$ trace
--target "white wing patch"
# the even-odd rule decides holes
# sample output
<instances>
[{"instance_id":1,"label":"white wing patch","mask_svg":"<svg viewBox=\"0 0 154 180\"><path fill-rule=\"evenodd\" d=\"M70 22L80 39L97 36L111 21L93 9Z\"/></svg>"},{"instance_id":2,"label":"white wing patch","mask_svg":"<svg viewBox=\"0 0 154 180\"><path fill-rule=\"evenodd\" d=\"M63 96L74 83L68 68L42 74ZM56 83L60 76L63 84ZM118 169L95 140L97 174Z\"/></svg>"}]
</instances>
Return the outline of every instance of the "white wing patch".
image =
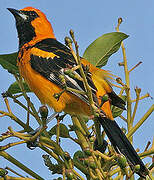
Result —
<instances>
[{"instance_id":1,"label":"white wing patch","mask_svg":"<svg viewBox=\"0 0 154 180\"><path fill-rule=\"evenodd\" d=\"M55 79L55 77L54 73L50 73L50 77L48 78L52 79Z\"/></svg>"},{"instance_id":2,"label":"white wing patch","mask_svg":"<svg viewBox=\"0 0 154 180\"><path fill-rule=\"evenodd\" d=\"M79 85L77 82L78 81L76 81L68 75L67 76L64 72L64 69L62 68L61 67L60 71L64 76L67 81L69 81L77 87L78 89L83 91L83 90ZM74 73L78 75L79 77L80 75L76 72L74 70Z\"/></svg>"},{"instance_id":3,"label":"white wing patch","mask_svg":"<svg viewBox=\"0 0 154 180\"><path fill-rule=\"evenodd\" d=\"M68 80L73 84L80 90L83 91L83 90L78 84L75 80L67 75L64 76L68 79L66 80Z\"/></svg>"}]
</instances>

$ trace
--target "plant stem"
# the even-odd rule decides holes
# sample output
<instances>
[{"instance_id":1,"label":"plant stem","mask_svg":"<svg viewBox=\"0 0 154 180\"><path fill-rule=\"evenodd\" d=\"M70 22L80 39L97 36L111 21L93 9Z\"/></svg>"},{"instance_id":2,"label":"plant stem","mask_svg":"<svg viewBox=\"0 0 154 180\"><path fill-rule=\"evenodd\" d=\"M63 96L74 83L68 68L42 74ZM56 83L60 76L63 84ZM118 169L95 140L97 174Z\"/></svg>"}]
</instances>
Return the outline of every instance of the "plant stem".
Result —
<instances>
[{"instance_id":1,"label":"plant stem","mask_svg":"<svg viewBox=\"0 0 154 180\"><path fill-rule=\"evenodd\" d=\"M102 176L99 169L96 168L95 170L99 179L102 180L103 180Z\"/></svg>"},{"instance_id":2,"label":"plant stem","mask_svg":"<svg viewBox=\"0 0 154 180\"><path fill-rule=\"evenodd\" d=\"M103 140L101 134L101 126L97 118L94 118L94 123L96 131L96 137L98 142L98 146L102 145Z\"/></svg>"},{"instance_id":3,"label":"plant stem","mask_svg":"<svg viewBox=\"0 0 154 180\"><path fill-rule=\"evenodd\" d=\"M78 173L73 169L72 170L72 171L79 179L84 180L84 178Z\"/></svg>"},{"instance_id":4,"label":"plant stem","mask_svg":"<svg viewBox=\"0 0 154 180\"><path fill-rule=\"evenodd\" d=\"M128 132L127 137L131 137L134 133L144 122L150 115L154 110L154 103L149 109L139 121L132 129Z\"/></svg>"},{"instance_id":5,"label":"plant stem","mask_svg":"<svg viewBox=\"0 0 154 180\"><path fill-rule=\"evenodd\" d=\"M132 71L142 63L141 61L134 66L134 67L129 70L129 73Z\"/></svg>"},{"instance_id":6,"label":"plant stem","mask_svg":"<svg viewBox=\"0 0 154 180\"><path fill-rule=\"evenodd\" d=\"M46 143L41 142L39 145L40 148L51 156L56 160L57 160L58 163L63 164L63 162L56 153L55 153L51 151L47 148L46 147ZM48 146L47 145L47 147L48 147Z\"/></svg>"},{"instance_id":7,"label":"plant stem","mask_svg":"<svg viewBox=\"0 0 154 180\"><path fill-rule=\"evenodd\" d=\"M106 161L110 161L116 157L115 155L111 156L112 157L107 156L99 151L97 150L93 152L95 153L94 154L97 156L99 156Z\"/></svg>"},{"instance_id":8,"label":"plant stem","mask_svg":"<svg viewBox=\"0 0 154 180\"><path fill-rule=\"evenodd\" d=\"M59 142L60 132L60 121L61 120L57 119L57 123L56 136L56 141L59 146Z\"/></svg>"},{"instance_id":9,"label":"plant stem","mask_svg":"<svg viewBox=\"0 0 154 180\"><path fill-rule=\"evenodd\" d=\"M75 130L77 136L79 140L82 150L83 150L88 147L89 147L89 145L87 141L85 136L84 136L82 132L84 132L84 130L81 125L77 117L76 116L72 116L72 120L73 124L74 125L79 128L79 130ZM86 134L85 132L84 134Z\"/></svg>"},{"instance_id":10,"label":"plant stem","mask_svg":"<svg viewBox=\"0 0 154 180\"><path fill-rule=\"evenodd\" d=\"M69 41L67 41L67 43L76 62L77 66L77 68L79 68L80 73L83 80L84 88L85 86L85 91L89 101L91 112L92 115L96 116L96 111L98 111L98 109L97 109L93 100L92 92L87 80L87 78L83 69L83 67L80 59L78 47L77 41L75 40L74 33L71 29L70 32L70 34L72 38L74 45L75 45L76 53L74 51L72 47L72 43ZM94 124L96 128L96 134L99 146L100 145L102 144L102 140L100 128L100 125L99 125L97 120L94 120Z\"/></svg>"},{"instance_id":11,"label":"plant stem","mask_svg":"<svg viewBox=\"0 0 154 180\"><path fill-rule=\"evenodd\" d=\"M130 88L130 84L129 75L127 63L126 53L123 42L121 44L123 55L124 64L125 76L126 83L127 89L126 88L127 100L127 119L128 131L132 128L133 122L131 120L131 101Z\"/></svg>"},{"instance_id":12,"label":"plant stem","mask_svg":"<svg viewBox=\"0 0 154 180\"><path fill-rule=\"evenodd\" d=\"M7 153L4 151L0 151L0 156L4 157L6 159L10 162L12 163L27 173L33 177L39 180L45 180L43 178L34 172L30 169L25 166L25 165L21 163L12 156Z\"/></svg>"},{"instance_id":13,"label":"plant stem","mask_svg":"<svg viewBox=\"0 0 154 180\"><path fill-rule=\"evenodd\" d=\"M134 109L132 117L132 123L134 121L137 109L139 101L139 100L141 89L135 88L136 94L136 100Z\"/></svg>"},{"instance_id":14,"label":"plant stem","mask_svg":"<svg viewBox=\"0 0 154 180\"><path fill-rule=\"evenodd\" d=\"M39 179L35 179L24 177L14 177L6 175L5 178L5 179L3 178L5 177L0 178L0 180L34 180L38 180Z\"/></svg>"},{"instance_id":15,"label":"plant stem","mask_svg":"<svg viewBox=\"0 0 154 180\"><path fill-rule=\"evenodd\" d=\"M77 115L77 117L82 127L86 133L87 137L88 135L89 137L90 133L84 120L84 117L80 115Z\"/></svg>"},{"instance_id":16,"label":"plant stem","mask_svg":"<svg viewBox=\"0 0 154 180\"><path fill-rule=\"evenodd\" d=\"M12 114L12 112L7 98L4 98L4 101L6 105L7 109L10 114Z\"/></svg>"},{"instance_id":17,"label":"plant stem","mask_svg":"<svg viewBox=\"0 0 154 180\"><path fill-rule=\"evenodd\" d=\"M21 144L26 143L26 141L20 141L18 142L10 143L4 146L0 146L0 151L3 151L11 147Z\"/></svg>"},{"instance_id":18,"label":"plant stem","mask_svg":"<svg viewBox=\"0 0 154 180\"><path fill-rule=\"evenodd\" d=\"M86 175L90 174L89 173L87 169L88 168L84 168L86 167L84 166L79 162L75 160L73 160L74 166L78 169L83 173Z\"/></svg>"},{"instance_id":19,"label":"plant stem","mask_svg":"<svg viewBox=\"0 0 154 180\"><path fill-rule=\"evenodd\" d=\"M20 106L27 111L32 115L35 117L35 115L32 111L28 110L28 108L17 99L16 98L15 96L10 95L9 97L13 99L13 101L19 105Z\"/></svg>"},{"instance_id":20,"label":"plant stem","mask_svg":"<svg viewBox=\"0 0 154 180\"><path fill-rule=\"evenodd\" d=\"M124 69L125 75L126 84L127 88L126 87L127 101L127 124L128 130L129 132L132 127L133 126L133 122L131 120L131 102L130 87L130 83L129 74L127 62L126 52L125 49L124 44L122 41L121 45L123 56ZM118 24L116 29L118 33L119 31L119 27L122 21L121 20L123 19L118 19ZM132 141L132 136L130 139L131 143Z\"/></svg>"},{"instance_id":21,"label":"plant stem","mask_svg":"<svg viewBox=\"0 0 154 180\"><path fill-rule=\"evenodd\" d=\"M148 150L138 154L140 155L138 156L143 157L148 156L154 154L154 148L152 148Z\"/></svg>"},{"instance_id":22,"label":"plant stem","mask_svg":"<svg viewBox=\"0 0 154 180\"><path fill-rule=\"evenodd\" d=\"M140 97L139 100L141 100L145 98L150 97L150 95L151 94L147 93L145 95ZM132 102L136 102L136 99L135 99L133 100L132 101Z\"/></svg>"},{"instance_id":23,"label":"plant stem","mask_svg":"<svg viewBox=\"0 0 154 180\"><path fill-rule=\"evenodd\" d=\"M0 111L0 114L6 114L4 115L9 117L22 127L23 127L25 131L29 132L33 130L30 126L28 126L19 119L13 114L11 113L12 114L2 111Z\"/></svg>"},{"instance_id":24,"label":"plant stem","mask_svg":"<svg viewBox=\"0 0 154 180\"><path fill-rule=\"evenodd\" d=\"M125 119L125 116L124 118L121 114L119 117L127 123L127 119Z\"/></svg>"},{"instance_id":25,"label":"plant stem","mask_svg":"<svg viewBox=\"0 0 154 180\"><path fill-rule=\"evenodd\" d=\"M19 77L15 76L16 80L18 83L24 97L27 102L28 102L31 109L34 114L36 119L39 124L40 126L42 122L41 121L35 108L33 104L30 100L25 91L22 81L22 77L20 75Z\"/></svg>"},{"instance_id":26,"label":"plant stem","mask_svg":"<svg viewBox=\"0 0 154 180\"><path fill-rule=\"evenodd\" d=\"M5 169L6 169L17 175L21 177L24 177L12 169L8 167L5 167Z\"/></svg>"}]
</instances>

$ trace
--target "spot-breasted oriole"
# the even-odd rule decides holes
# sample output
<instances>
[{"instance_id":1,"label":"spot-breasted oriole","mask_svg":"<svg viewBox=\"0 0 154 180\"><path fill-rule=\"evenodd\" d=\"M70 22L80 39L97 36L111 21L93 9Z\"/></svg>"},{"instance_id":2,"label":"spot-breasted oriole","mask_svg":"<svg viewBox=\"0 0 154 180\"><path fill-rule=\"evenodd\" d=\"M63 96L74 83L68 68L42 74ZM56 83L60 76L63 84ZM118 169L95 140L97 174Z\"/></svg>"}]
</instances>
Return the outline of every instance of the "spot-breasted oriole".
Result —
<instances>
[{"instance_id":1,"label":"spot-breasted oriole","mask_svg":"<svg viewBox=\"0 0 154 180\"><path fill-rule=\"evenodd\" d=\"M19 10L8 8L8 10L14 15L16 22L16 27L18 32L19 44L19 49L17 63L21 75L25 80L31 89L36 95L38 97L42 104L46 104L53 108L57 112L63 111L69 114L81 114L90 116L91 112L87 96L84 94L80 94L70 90L66 90L60 97L58 101L54 96L57 93L62 92L63 86L61 75L63 76L67 87L78 90L85 91L84 83L78 78L72 78L64 73L65 68L70 67L76 67L76 62L69 48L57 41L54 35L52 27L44 14L40 10L30 7ZM81 57L81 61L84 71L88 65L89 67L89 73L87 73L87 81L92 90L93 98L96 104L101 110L98 119L100 123L103 127L114 148L117 153L122 153L127 159L131 167L140 164L140 169L137 173L142 177L147 176L147 170L131 144L125 135L113 119L112 113L110 108L111 104L124 109L125 102L118 96L114 92L109 84L106 80L106 76L108 76L108 72L95 67L86 60ZM101 102L99 97L105 95L107 93L110 99L100 106ZM79 69L75 69L74 73L81 77Z\"/></svg>"}]
</instances>

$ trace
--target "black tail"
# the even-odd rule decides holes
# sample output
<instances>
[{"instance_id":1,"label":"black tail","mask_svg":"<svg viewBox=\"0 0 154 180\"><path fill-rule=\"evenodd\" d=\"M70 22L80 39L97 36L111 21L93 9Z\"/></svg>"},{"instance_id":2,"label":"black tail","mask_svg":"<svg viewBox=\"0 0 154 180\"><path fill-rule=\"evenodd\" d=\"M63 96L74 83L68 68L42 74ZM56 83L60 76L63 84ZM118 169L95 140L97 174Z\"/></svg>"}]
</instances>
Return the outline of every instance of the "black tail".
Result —
<instances>
[{"instance_id":1,"label":"black tail","mask_svg":"<svg viewBox=\"0 0 154 180\"><path fill-rule=\"evenodd\" d=\"M98 119L100 123L103 127L108 137L116 152L119 153L123 154L127 159L129 163L131 168L135 166L136 165L140 165L140 170L136 173L139 175L144 178L148 173L147 169L138 155L129 141L116 122L116 121L111 120L107 118L103 117L100 116Z\"/></svg>"}]
</instances>

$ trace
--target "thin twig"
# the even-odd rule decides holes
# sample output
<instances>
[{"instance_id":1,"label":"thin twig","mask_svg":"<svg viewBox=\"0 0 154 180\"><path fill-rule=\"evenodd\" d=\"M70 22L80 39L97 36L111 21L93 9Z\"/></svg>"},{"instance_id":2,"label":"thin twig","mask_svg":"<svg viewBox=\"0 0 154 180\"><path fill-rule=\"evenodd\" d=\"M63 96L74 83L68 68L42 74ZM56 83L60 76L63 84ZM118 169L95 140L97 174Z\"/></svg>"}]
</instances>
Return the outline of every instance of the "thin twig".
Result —
<instances>
[{"instance_id":1,"label":"thin twig","mask_svg":"<svg viewBox=\"0 0 154 180\"><path fill-rule=\"evenodd\" d=\"M7 109L10 114L12 114L12 112L7 98L4 98L4 101L6 105Z\"/></svg>"},{"instance_id":2,"label":"thin twig","mask_svg":"<svg viewBox=\"0 0 154 180\"><path fill-rule=\"evenodd\" d=\"M16 80L18 83L24 97L26 101L29 101L29 105L31 109L35 115L35 117L38 123L41 125L42 122L41 121L35 108L33 104L30 100L26 93L26 92L23 85L23 81L21 76L17 77L18 76L14 75L16 79Z\"/></svg>"},{"instance_id":3,"label":"thin twig","mask_svg":"<svg viewBox=\"0 0 154 180\"><path fill-rule=\"evenodd\" d=\"M139 156L142 157L148 156L154 154L154 148L150 148L150 149L141 153L139 153Z\"/></svg>"},{"instance_id":4,"label":"thin twig","mask_svg":"<svg viewBox=\"0 0 154 180\"><path fill-rule=\"evenodd\" d=\"M35 114L22 103L14 96L8 96L13 99L13 101L19 105L20 106L27 111L33 116L35 117Z\"/></svg>"},{"instance_id":5,"label":"thin twig","mask_svg":"<svg viewBox=\"0 0 154 180\"><path fill-rule=\"evenodd\" d=\"M33 177L40 180L44 180L44 178L43 178L34 172L23 164L21 163L12 156L7 153L4 151L0 151L0 156L4 157L6 159L21 169Z\"/></svg>"},{"instance_id":6,"label":"thin twig","mask_svg":"<svg viewBox=\"0 0 154 180\"><path fill-rule=\"evenodd\" d=\"M22 127L23 127L26 132L29 132L33 130L30 126L28 126L24 123L18 118L13 114L11 113L12 114L2 111L0 111L0 114L6 114L4 115L9 117Z\"/></svg>"},{"instance_id":7,"label":"thin twig","mask_svg":"<svg viewBox=\"0 0 154 180\"><path fill-rule=\"evenodd\" d=\"M56 141L58 145L59 143L59 142L60 138L59 140L60 134L60 121L61 120L57 119L57 123L56 136Z\"/></svg>"},{"instance_id":8,"label":"thin twig","mask_svg":"<svg viewBox=\"0 0 154 180\"><path fill-rule=\"evenodd\" d=\"M21 175L12 169L8 167L5 167L5 169L6 169L17 175L21 177L25 177Z\"/></svg>"},{"instance_id":9,"label":"thin twig","mask_svg":"<svg viewBox=\"0 0 154 180\"><path fill-rule=\"evenodd\" d=\"M145 93L145 95L140 97L139 100L142 100L148 97L151 97L152 98L148 92L146 95ZM133 100L132 101L132 102L136 102L136 99L135 99Z\"/></svg>"},{"instance_id":10,"label":"thin twig","mask_svg":"<svg viewBox=\"0 0 154 180\"><path fill-rule=\"evenodd\" d=\"M154 103L144 115L132 129L128 132L127 137L128 137L132 136L135 132L144 122L150 115L154 110Z\"/></svg>"},{"instance_id":11,"label":"thin twig","mask_svg":"<svg viewBox=\"0 0 154 180\"><path fill-rule=\"evenodd\" d=\"M135 89L136 95L136 100L133 113L131 120L132 122L133 123L136 113L139 101L139 100L141 89L136 87Z\"/></svg>"},{"instance_id":12,"label":"thin twig","mask_svg":"<svg viewBox=\"0 0 154 180\"><path fill-rule=\"evenodd\" d=\"M84 178L78 173L73 169L72 170L72 171L79 179L84 180Z\"/></svg>"},{"instance_id":13,"label":"thin twig","mask_svg":"<svg viewBox=\"0 0 154 180\"><path fill-rule=\"evenodd\" d=\"M127 119L121 115L118 116L127 123Z\"/></svg>"},{"instance_id":14,"label":"thin twig","mask_svg":"<svg viewBox=\"0 0 154 180\"><path fill-rule=\"evenodd\" d=\"M126 52L125 49L124 44L122 41L121 45L123 56L124 67L125 75L126 84L127 88L126 87L127 101L127 120L128 132L132 127L133 125L131 121L131 102L130 87L130 83L129 74L127 62ZM119 18L118 20L118 24L116 28L117 32L119 32L119 27L122 22L122 18ZM130 139L131 141L132 143L132 138Z\"/></svg>"},{"instance_id":15,"label":"thin twig","mask_svg":"<svg viewBox=\"0 0 154 180\"><path fill-rule=\"evenodd\" d=\"M132 68L128 71L130 73L132 71L141 64L143 63L141 61L138 63Z\"/></svg>"},{"instance_id":16,"label":"thin twig","mask_svg":"<svg viewBox=\"0 0 154 180\"><path fill-rule=\"evenodd\" d=\"M20 141L18 142L10 143L6 145L0 147L0 151L6 150L11 147L25 143L27 142L25 141Z\"/></svg>"}]
</instances>

